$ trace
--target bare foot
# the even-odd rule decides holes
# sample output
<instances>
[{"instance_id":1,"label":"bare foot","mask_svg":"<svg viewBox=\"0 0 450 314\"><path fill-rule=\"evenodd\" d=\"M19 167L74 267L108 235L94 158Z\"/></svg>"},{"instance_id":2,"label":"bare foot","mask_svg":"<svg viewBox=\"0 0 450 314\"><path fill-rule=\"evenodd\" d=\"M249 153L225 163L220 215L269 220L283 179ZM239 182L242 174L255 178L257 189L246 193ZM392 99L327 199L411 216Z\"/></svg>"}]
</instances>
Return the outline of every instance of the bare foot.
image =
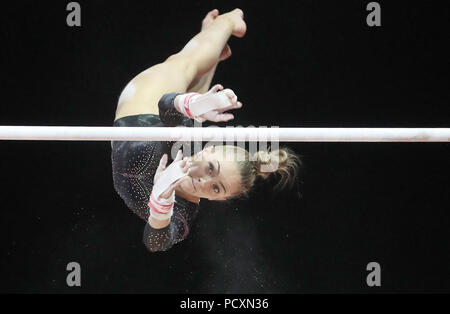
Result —
<instances>
[{"instance_id":1,"label":"bare foot","mask_svg":"<svg viewBox=\"0 0 450 314\"><path fill-rule=\"evenodd\" d=\"M233 35L240 38L244 36L246 32L247 28L246 24L244 20L244 14L242 10L237 8L223 15L224 16L229 17L233 24L233 28L232 35Z\"/></svg>"},{"instance_id":2,"label":"bare foot","mask_svg":"<svg viewBox=\"0 0 450 314\"><path fill-rule=\"evenodd\" d=\"M201 30L203 30L209 27L214 20L219 16L219 12L216 8L208 13L202 21L202 25ZM226 44L221 53L220 58L219 56L219 61L222 61L229 58L232 54L230 46Z\"/></svg>"}]
</instances>

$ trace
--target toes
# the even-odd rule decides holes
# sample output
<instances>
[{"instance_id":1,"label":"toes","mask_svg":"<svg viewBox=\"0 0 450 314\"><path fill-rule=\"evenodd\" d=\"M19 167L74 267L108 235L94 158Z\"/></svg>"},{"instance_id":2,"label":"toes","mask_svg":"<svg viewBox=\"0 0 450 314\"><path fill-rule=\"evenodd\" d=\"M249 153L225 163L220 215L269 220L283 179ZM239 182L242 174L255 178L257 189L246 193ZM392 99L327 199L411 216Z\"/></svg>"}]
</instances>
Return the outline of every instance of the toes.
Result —
<instances>
[{"instance_id":1,"label":"toes","mask_svg":"<svg viewBox=\"0 0 450 314\"><path fill-rule=\"evenodd\" d=\"M207 14L210 15L215 19L219 14L219 10L218 9L214 9Z\"/></svg>"},{"instance_id":2,"label":"toes","mask_svg":"<svg viewBox=\"0 0 450 314\"><path fill-rule=\"evenodd\" d=\"M203 20L202 21L202 29L210 25L213 21L219 15L219 11L216 9L214 9L207 13L207 14Z\"/></svg>"},{"instance_id":3,"label":"toes","mask_svg":"<svg viewBox=\"0 0 450 314\"><path fill-rule=\"evenodd\" d=\"M244 19L244 13L241 9L237 8L233 11L237 13L241 16L242 19Z\"/></svg>"},{"instance_id":4,"label":"toes","mask_svg":"<svg viewBox=\"0 0 450 314\"><path fill-rule=\"evenodd\" d=\"M240 38L244 37L247 31L247 27L246 23L242 20L239 24L234 30L232 34L237 37Z\"/></svg>"},{"instance_id":5,"label":"toes","mask_svg":"<svg viewBox=\"0 0 450 314\"><path fill-rule=\"evenodd\" d=\"M219 13L217 9L212 9L214 10L209 11L206 16L207 17L216 17L218 14Z\"/></svg>"},{"instance_id":6,"label":"toes","mask_svg":"<svg viewBox=\"0 0 450 314\"><path fill-rule=\"evenodd\" d=\"M209 19L207 20L212 20L216 18L219 14L219 11L216 9L212 9L214 10L209 11L205 17L204 20Z\"/></svg>"}]
</instances>

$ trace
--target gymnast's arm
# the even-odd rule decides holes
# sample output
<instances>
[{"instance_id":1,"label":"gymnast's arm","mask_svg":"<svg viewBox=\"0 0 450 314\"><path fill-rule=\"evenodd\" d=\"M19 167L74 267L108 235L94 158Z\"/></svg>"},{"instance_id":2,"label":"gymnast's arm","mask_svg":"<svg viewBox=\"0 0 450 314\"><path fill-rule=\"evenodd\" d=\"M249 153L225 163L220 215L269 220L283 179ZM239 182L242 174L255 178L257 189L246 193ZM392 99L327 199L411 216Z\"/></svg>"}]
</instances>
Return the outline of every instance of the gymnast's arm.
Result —
<instances>
[{"instance_id":1,"label":"gymnast's arm","mask_svg":"<svg viewBox=\"0 0 450 314\"><path fill-rule=\"evenodd\" d=\"M144 230L143 241L148 250L152 252L169 250L172 246L172 245L184 239L187 235L189 226L186 225L186 221L192 221L192 219L193 213L184 209L182 205L175 203L173 209L173 216L170 218L159 220L155 219L149 215L151 210L149 206L147 206L145 218L143 217L147 222ZM188 126L192 126L194 122L190 119L185 117L174 108L174 99L180 93L169 93L162 96L158 103L160 121L167 127L173 127L181 125Z\"/></svg>"},{"instance_id":2,"label":"gymnast's arm","mask_svg":"<svg viewBox=\"0 0 450 314\"><path fill-rule=\"evenodd\" d=\"M191 126L193 125L192 120L188 118L183 116L183 114L176 109L174 103L176 97L181 93L167 93L162 96L158 103L160 121L161 120L165 126L172 127L180 125ZM170 224L170 218L163 220L157 220L150 217L149 222L150 226L155 229L162 229L166 227Z\"/></svg>"},{"instance_id":3,"label":"gymnast's arm","mask_svg":"<svg viewBox=\"0 0 450 314\"><path fill-rule=\"evenodd\" d=\"M165 154L161 160L155 175L154 184L148 205L149 214L144 232L144 243L150 251L164 251L170 248L174 244L186 238L189 232L189 227L192 221L194 220L198 210L198 205L180 200L175 203L175 190L183 181L190 180L185 176L173 183L159 196L152 194L156 186L160 189L167 182L166 170L171 171L166 168L167 158ZM188 170L189 166L186 160L182 160L182 154L180 149L174 161L178 164L174 167L180 167L185 174Z\"/></svg>"}]
</instances>

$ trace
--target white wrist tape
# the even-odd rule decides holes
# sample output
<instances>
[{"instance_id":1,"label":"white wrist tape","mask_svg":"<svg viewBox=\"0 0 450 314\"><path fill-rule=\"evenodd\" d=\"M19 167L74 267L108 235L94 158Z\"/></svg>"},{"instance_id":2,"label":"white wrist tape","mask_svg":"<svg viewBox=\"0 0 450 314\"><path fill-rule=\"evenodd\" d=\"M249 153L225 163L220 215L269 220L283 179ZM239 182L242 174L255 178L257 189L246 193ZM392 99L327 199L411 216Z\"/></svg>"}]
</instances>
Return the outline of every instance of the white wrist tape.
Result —
<instances>
[{"instance_id":1,"label":"white wrist tape","mask_svg":"<svg viewBox=\"0 0 450 314\"><path fill-rule=\"evenodd\" d=\"M170 197L169 199L165 199L153 196L153 192L150 196L149 202L148 205L150 208L150 216L155 219L158 220L166 220L170 218L173 214L173 210L175 197L175 190Z\"/></svg>"},{"instance_id":2,"label":"white wrist tape","mask_svg":"<svg viewBox=\"0 0 450 314\"><path fill-rule=\"evenodd\" d=\"M178 106L184 115L192 119L197 119L201 122L205 121L205 119L199 117L203 114L208 112L212 110L218 110L233 105L223 90L218 92L214 93L209 92L205 94L192 93L184 94L180 96L178 102Z\"/></svg>"},{"instance_id":3,"label":"white wrist tape","mask_svg":"<svg viewBox=\"0 0 450 314\"><path fill-rule=\"evenodd\" d=\"M182 161L172 162L161 174L157 182L153 187L152 194L157 198L169 188L172 183L181 178L187 175L183 170L180 165Z\"/></svg>"},{"instance_id":4,"label":"white wrist tape","mask_svg":"<svg viewBox=\"0 0 450 314\"><path fill-rule=\"evenodd\" d=\"M168 199L162 198L159 196L163 193L169 188L172 183L181 178L187 175L180 166L182 161L173 162L163 171L158 179L157 183L153 187L152 192L149 199L148 205L150 209L150 216L158 220L165 220L170 218L173 214L173 207L175 199L175 191L173 191L171 195Z\"/></svg>"}]
</instances>

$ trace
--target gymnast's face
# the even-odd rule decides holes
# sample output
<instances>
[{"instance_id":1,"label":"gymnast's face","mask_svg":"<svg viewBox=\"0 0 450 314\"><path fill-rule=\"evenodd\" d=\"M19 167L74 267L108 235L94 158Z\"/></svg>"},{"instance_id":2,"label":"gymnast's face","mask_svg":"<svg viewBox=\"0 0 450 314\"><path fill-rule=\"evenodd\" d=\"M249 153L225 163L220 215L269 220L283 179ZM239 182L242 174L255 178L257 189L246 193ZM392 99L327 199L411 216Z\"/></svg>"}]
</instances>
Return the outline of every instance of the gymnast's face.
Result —
<instances>
[{"instance_id":1,"label":"gymnast's face","mask_svg":"<svg viewBox=\"0 0 450 314\"><path fill-rule=\"evenodd\" d=\"M216 151L213 146L209 146L189 159L193 164L189 171L190 180L184 181L178 188L188 194L195 197L204 198L211 200L224 200L239 193L240 185L240 173L236 161L230 160L225 160L224 155L219 149Z\"/></svg>"}]
</instances>

